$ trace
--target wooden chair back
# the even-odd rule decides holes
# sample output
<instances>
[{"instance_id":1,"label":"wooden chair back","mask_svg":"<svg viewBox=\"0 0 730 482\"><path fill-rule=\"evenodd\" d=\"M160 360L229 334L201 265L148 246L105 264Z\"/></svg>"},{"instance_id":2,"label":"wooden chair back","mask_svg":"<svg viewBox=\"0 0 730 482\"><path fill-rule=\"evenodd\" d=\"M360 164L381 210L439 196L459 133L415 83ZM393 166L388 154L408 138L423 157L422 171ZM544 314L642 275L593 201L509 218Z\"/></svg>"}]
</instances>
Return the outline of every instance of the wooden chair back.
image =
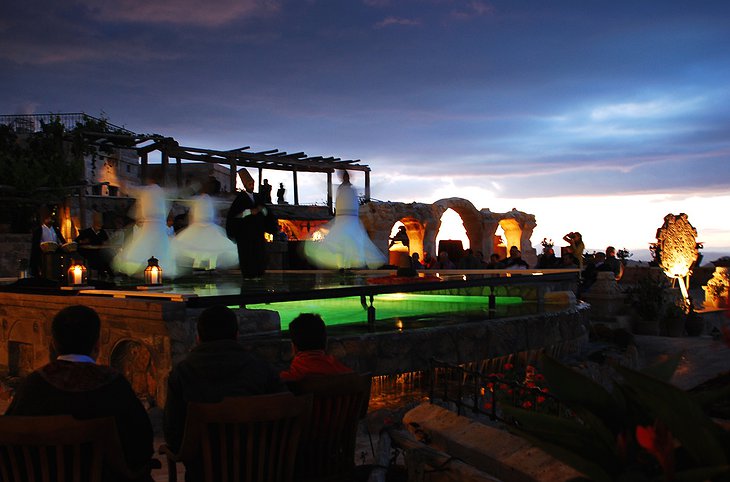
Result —
<instances>
[{"instance_id":1,"label":"wooden chair back","mask_svg":"<svg viewBox=\"0 0 730 482\"><path fill-rule=\"evenodd\" d=\"M370 396L371 382L370 374L353 374L319 376L286 383L294 394L311 394L313 398L313 407L308 430L304 433L300 445L294 477L296 481L351 481L355 465L355 448L359 421L366 415Z\"/></svg>"},{"instance_id":2,"label":"wooden chair back","mask_svg":"<svg viewBox=\"0 0 730 482\"><path fill-rule=\"evenodd\" d=\"M68 415L59 416L0 416L0 480L11 482L77 482L81 481L102 482L106 470L110 470L114 473L128 475L128 471L117 435L116 426L113 417L84 420L78 420Z\"/></svg>"},{"instance_id":3,"label":"wooden chair back","mask_svg":"<svg viewBox=\"0 0 730 482\"><path fill-rule=\"evenodd\" d=\"M300 437L306 427L312 405L311 396L296 397L289 392L269 395L226 398L218 403L188 403L184 434L178 454L171 453L163 447L161 451L171 460L186 463L186 468L191 463L201 462L203 480L207 482L274 481L287 482L292 480L293 469ZM176 480L173 474L176 470L173 463L169 468L170 480Z\"/></svg>"}]
</instances>

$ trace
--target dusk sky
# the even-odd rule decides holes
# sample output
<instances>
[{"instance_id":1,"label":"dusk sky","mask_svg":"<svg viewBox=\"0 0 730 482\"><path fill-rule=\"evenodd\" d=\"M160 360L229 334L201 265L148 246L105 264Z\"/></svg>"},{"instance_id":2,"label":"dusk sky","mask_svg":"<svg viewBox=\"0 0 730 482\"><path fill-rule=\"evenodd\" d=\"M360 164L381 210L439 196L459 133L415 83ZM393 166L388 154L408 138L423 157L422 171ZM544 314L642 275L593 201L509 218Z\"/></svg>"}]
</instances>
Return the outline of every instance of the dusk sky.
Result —
<instances>
[{"instance_id":1,"label":"dusk sky","mask_svg":"<svg viewBox=\"0 0 730 482\"><path fill-rule=\"evenodd\" d=\"M536 215L538 225L532 238L533 247L545 236L560 244L567 231L580 230L590 251L612 245L645 251L667 213L686 212L705 244L706 262L730 251L730 11L729 1L534 1L364 0L360 1L122 0L8 1L0 9L0 114L86 112L136 132L168 135L187 146L226 150L245 146L359 160L372 168L372 197L379 200L432 202L445 197L466 197L477 207L502 212L515 208ZM303 177L300 196L302 202L323 202L326 196L325 177ZM272 183L285 182L291 194L291 178L271 172Z\"/></svg>"}]
</instances>

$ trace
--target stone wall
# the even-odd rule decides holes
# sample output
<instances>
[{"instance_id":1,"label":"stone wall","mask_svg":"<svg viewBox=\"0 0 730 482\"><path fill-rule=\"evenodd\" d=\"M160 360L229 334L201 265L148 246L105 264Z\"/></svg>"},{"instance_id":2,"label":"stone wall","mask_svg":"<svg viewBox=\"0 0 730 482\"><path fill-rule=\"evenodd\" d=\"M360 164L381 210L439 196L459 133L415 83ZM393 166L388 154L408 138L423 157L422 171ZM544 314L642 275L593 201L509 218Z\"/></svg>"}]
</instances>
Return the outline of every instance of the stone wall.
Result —
<instances>
[{"instance_id":1,"label":"stone wall","mask_svg":"<svg viewBox=\"0 0 730 482\"><path fill-rule=\"evenodd\" d=\"M48 362L48 349L51 338L50 326L53 317L61 308L74 304L82 304L95 308L102 320L99 362L114 366L124 372L139 395L153 403L164 405L168 372L174 364L181 360L195 344L195 322L202 309L188 307L184 301L161 293L145 295L137 292L119 292L114 296L75 295L71 292L54 291L38 294L0 292L0 375L23 376ZM359 372L369 372L375 375L387 375L426 370L432 357L453 363L476 362L508 354L558 346L563 352L578 348L587 341L588 305L578 303L560 311L517 317L398 331L374 333L365 332L331 337L328 351ZM290 342L281 335L279 314L275 311L238 309L240 340L244 346L279 369L287 367L292 357Z\"/></svg>"},{"instance_id":2,"label":"stone wall","mask_svg":"<svg viewBox=\"0 0 730 482\"><path fill-rule=\"evenodd\" d=\"M31 234L0 233L0 277L17 277L19 270L19 259L30 259Z\"/></svg>"}]
</instances>

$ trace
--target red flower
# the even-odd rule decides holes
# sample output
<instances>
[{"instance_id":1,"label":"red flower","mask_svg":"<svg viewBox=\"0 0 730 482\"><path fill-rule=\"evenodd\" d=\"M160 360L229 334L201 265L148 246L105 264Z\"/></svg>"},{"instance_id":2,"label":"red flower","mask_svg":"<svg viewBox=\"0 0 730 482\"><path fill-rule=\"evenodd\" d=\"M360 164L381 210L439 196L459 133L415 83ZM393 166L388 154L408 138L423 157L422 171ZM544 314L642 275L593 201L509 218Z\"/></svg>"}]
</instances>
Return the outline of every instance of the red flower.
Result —
<instances>
[{"instance_id":1,"label":"red flower","mask_svg":"<svg viewBox=\"0 0 730 482\"><path fill-rule=\"evenodd\" d=\"M662 467L665 474L670 481L673 477L674 473L674 441L671 434L665 425L658 422L652 427L636 426L636 439L640 446L655 457Z\"/></svg>"},{"instance_id":2,"label":"red flower","mask_svg":"<svg viewBox=\"0 0 730 482\"><path fill-rule=\"evenodd\" d=\"M528 409L532 407L533 403L529 401L525 401L522 403L522 407L526 409Z\"/></svg>"},{"instance_id":3,"label":"red flower","mask_svg":"<svg viewBox=\"0 0 730 482\"><path fill-rule=\"evenodd\" d=\"M544 375L540 374L541 373L536 373L534 377L534 380L537 381L544 381L545 379Z\"/></svg>"},{"instance_id":4,"label":"red flower","mask_svg":"<svg viewBox=\"0 0 730 482\"><path fill-rule=\"evenodd\" d=\"M536 397L536 403L540 404L545 402L546 398L546 397L540 395Z\"/></svg>"},{"instance_id":5,"label":"red flower","mask_svg":"<svg viewBox=\"0 0 730 482\"><path fill-rule=\"evenodd\" d=\"M514 367L515 366L511 363L507 363L502 367L506 370L512 370Z\"/></svg>"},{"instance_id":6,"label":"red flower","mask_svg":"<svg viewBox=\"0 0 730 482\"><path fill-rule=\"evenodd\" d=\"M492 408L492 403L490 402L486 402L484 405L484 409L487 410L491 410Z\"/></svg>"}]
</instances>

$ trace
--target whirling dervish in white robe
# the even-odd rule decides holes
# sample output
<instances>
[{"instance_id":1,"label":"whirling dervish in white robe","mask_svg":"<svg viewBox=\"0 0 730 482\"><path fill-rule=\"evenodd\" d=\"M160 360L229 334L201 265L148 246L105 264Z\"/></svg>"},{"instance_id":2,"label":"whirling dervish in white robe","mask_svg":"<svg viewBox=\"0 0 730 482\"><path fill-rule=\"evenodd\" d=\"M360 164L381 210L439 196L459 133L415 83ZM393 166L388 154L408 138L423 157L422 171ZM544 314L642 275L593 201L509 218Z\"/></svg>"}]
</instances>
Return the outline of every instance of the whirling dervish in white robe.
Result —
<instances>
[{"instance_id":1,"label":"whirling dervish in white robe","mask_svg":"<svg viewBox=\"0 0 730 482\"><path fill-rule=\"evenodd\" d=\"M191 259L193 269L213 270L217 268L230 268L238 265L238 254L236 245L227 236L224 228L216 223L216 213L214 199L205 193L194 197L191 201L192 205L190 211L190 225L178 232L172 241L181 267L186 264L188 267Z\"/></svg>"},{"instance_id":2,"label":"whirling dervish in white robe","mask_svg":"<svg viewBox=\"0 0 730 482\"><path fill-rule=\"evenodd\" d=\"M168 278L175 278L177 274L176 260L173 246L167 232L167 216L169 208L164 190L156 184L150 184L133 190L136 199L135 212L136 223L139 227L130 239L125 239L123 246L113 260L112 264L114 271L130 276L141 277L148 264L148 259L152 257L157 258L159 266L163 269L163 277Z\"/></svg>"},{"instance_id":3,"label":"whirling dervish in white robe","mask_svg":"<svg viewBox=\"0 0 730 482\"><path fill-rule=\"evenodd\" d=\"M349 174L345 171L342 178L342 182L337 189L335 205L335 218L321 228L321 232L325 234L322 240L307 240L304 245L304 254L310 263L320 268L329 269L340 269L377 268L386 263L385 255L374 245L359 218L359 200L356 192L349 180Z\"/></svg>"}]
</instances>

